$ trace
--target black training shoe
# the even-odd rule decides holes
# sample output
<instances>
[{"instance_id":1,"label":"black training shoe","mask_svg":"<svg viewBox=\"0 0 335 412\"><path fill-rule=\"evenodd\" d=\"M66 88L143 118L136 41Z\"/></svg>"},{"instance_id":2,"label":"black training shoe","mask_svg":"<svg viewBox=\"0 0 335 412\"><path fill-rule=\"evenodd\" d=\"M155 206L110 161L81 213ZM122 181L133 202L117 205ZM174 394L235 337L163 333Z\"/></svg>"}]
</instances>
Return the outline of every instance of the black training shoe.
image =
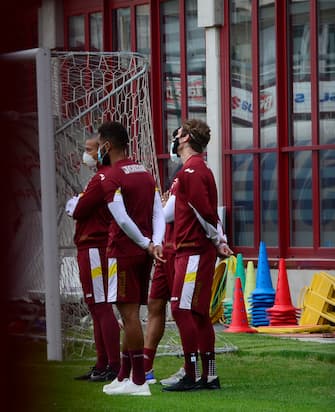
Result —
<instances>
[{"instance_id":1,"label":"black training shoe","mask_svg":"<svg viewBox=\"0 0 335 412\"><path fill-rule=\"evenodd\" d=\"M89 370L89 371L82 375L80 375L73 378L76 380L90 380L90 379L92 372L97 368L93 367Z\"/></svg>"},{"instance_id":2,"label":"black training shoe","mask_svg":"<svg viewBox=\"0 0 335 412\"><path fill-rule=\"evenodd\" d=\"M117 372L116 372L108 365L105 369L101 370L102 369L93 368L92 372L89 379L88 380L92 382L100 382L111 381L115 379L117 375Z\"/></svg>"},{"instance_id":3,"label":"black training shoe","mask_svg":"<svg viewBox=\"0 0 335 412\"><path fill-rule=\"evenodd\" d=\"M180 379L177 383L167 386L162 387L162 391L187 391L198 390L197 383L187 375Z\"/></svg>"},{"instance_id":4,"label":"black training shoe","mask_svg":"<svg viewBox=\"0 0 335 412\"><path fill-rule=\"evenodd\" d=\"M221 389L219 378L220 377L216 377L216 378L209 382L207 382L207 380L203 378L196 382L196 389L200 390L205 389L213 390L220 389Z\"/></svg>"}]
</instances>

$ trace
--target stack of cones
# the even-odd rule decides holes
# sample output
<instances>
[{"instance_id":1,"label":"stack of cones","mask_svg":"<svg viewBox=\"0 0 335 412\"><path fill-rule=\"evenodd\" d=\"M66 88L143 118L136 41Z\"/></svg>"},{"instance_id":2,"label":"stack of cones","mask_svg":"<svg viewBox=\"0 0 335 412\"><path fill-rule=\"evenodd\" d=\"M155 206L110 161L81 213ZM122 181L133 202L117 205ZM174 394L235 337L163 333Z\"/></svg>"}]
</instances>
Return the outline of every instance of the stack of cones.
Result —
<instances>
[{"instance_id":1,"label":"stack of cones","mask_svg":"<svg viewBox=\"0 0 335 412\"><path fill-rule=\"evenodd\" d=\"M241 279L238 277L236 277L235 282L234 296L232 316L232 320L230 326L224 331L231 333L241 333L245 332L250 333L254 333L258 331L249 327L247 316L245 309L244 299L242 290Z\"/></svg>"},{"instance_id":2,"label":"stack of cones","mask_svg":"<svg viewBox=\"0 0 335 412\"><path fill-rule=\"evenodd\" d=\"M255 274L254 265L252 261L248 261L247 265L246 278L244 293L244 299L248 320L250 323L251 319L251 304L250 302L251 298L251 294L254 290L256 286L256 278Z\"/></svg>"},{"instance_id":3,"label":"stack of cones","mask_svg":"<svg viewBox=\"0 0 335 412\"><path fill-rule=\"evenodd\" d=\"M273 289L270 272L268 260L265 243L261 241L260 244L256 280L256 287L252 293L250 297L251 307L251 324L254 326L265 326L269 325L269 319L266 310L267 309L272 307L274 303L275 290Z\"/></svg>"},{"instance_id":4,"label":"stack of cones","mask_svg":"<svg viewBox=\"0 0 335 412\"><path fill-rule=\"evenodd\" d=\"M279 261L279 269L277 285L276 293L275 298L275 303L273 307L266 310L270 319L270 326L278 326L293 325L297 325L297 309L292 305L288 281L286 269L285 264L285 260L281 258Z\"/></svg>"}]
</instances>

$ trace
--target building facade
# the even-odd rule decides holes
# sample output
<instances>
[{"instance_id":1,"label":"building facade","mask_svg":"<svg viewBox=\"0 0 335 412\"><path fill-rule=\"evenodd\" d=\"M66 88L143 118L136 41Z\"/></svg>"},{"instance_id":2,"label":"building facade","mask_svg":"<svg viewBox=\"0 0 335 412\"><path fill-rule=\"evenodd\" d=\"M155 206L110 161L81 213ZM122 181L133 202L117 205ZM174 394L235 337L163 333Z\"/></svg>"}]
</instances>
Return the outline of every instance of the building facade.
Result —
<instances>
[{"instance_id":1,"label":"building facade","mask_svg":"<svg viewBox=\"0 0 335 412\"><path fill-rule=\"evenodd\" d=\"M232 248L246 259L257 259L259 242L265 241L271 264L275 268L279 257L285 258L289 269L311 273L316 270L335 270L335 3L330 0L78 0L41 0L31 2L30 15L31 24L26 21L23 28L31 38L31 45L25 37L25 47L46 47L59 50L102 51L136 51L147 55L150 62L152 113L157 154L163 188L167 188L178 166L170 161L169 152L172 131L187 117L197 117L207 120L212 130L212 138L207 153L207 162L214 172L219 191L220 204L224 207L225 224Z\"/></svg>"}]
</instances>

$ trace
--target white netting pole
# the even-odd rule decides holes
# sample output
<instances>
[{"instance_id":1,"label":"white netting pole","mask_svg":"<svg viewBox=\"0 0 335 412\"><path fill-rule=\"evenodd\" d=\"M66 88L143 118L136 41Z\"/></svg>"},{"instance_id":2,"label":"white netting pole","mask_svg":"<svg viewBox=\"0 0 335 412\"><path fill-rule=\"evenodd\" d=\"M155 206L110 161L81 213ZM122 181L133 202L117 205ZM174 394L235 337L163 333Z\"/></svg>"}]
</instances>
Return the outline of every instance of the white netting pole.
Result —
<instances>
[{"instance_id":1,"label":"white netting pole","mask_svg":"<svg viewBox=\"0 0 335 412\"><path fill-rule=\"evenodd\" d=\"M61 316L60 305L59 280L58 250L57 229L57 212L55 150L54 141L54 129L52 111L51 80L51 62L50 51L46 49L38 49L36 56L36 65L38 108L39 140L40 167L41 189L42 221L43 243L43 255L45 283L45 300L46 322L47 346L47 356L48 360L62 360Z\"/></svg>"}]
</instances>

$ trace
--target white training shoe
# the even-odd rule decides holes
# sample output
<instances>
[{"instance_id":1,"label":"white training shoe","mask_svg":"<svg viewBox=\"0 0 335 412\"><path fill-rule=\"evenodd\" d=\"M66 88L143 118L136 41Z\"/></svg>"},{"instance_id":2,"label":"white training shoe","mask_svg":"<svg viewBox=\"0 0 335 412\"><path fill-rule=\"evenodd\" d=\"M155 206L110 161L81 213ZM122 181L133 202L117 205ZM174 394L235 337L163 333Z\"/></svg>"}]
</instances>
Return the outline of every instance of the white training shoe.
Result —
<instances>
[{"instance_id":1,"label":"white training shoe","mask_svg":"<svg viewBox=\"0 0 335 412\"><path fill-rule=\"evenodd\" d=\"M138 385L132 382L132 380L128 379L128 380L120 382L119 381L119 385L115 384L113 388L109 389L106 392L104 389L104 392L110 395L124 395L145 396L151 396L151 392L149 386L147 382L141 385Z\"/></svg>"},{"instance_id":2,"label":"white training shoe","mask_svg":"<svg viewBox=\"0 0 335 412\"><path fill-rule=\"evenodd\" d=\"M175 373L168 378L160 380L160 382L163 386L167 386L172 385L180 381L185 375L185 369L182 367Z\"/></svg>"},{"instance_id":3,"label":"white training shoe","mask_svg":"<svg viewBox=\"0 0 335 412\"><path fill-rule=\"evenodd\" d=\"M109 384L107 384L103 386L103 392L109 395L112 395L116 389L117 392L118 390L119 392L120 388L124 386L130 380L127 378L123 379L125 380L119 381L118 378L116 378Z\"/></svg>"}]
</instances>

